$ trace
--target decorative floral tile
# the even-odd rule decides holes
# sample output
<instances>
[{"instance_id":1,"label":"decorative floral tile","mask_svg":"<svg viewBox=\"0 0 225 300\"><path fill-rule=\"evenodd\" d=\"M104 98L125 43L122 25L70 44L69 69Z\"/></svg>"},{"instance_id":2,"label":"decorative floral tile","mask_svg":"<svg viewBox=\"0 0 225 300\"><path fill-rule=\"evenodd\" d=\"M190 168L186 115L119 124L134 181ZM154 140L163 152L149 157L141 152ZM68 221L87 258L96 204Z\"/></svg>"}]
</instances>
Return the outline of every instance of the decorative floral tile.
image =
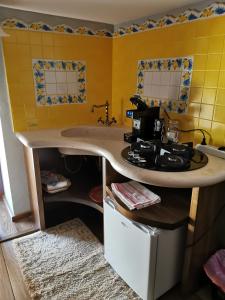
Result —
<instances>
[{"instance_id":1,"label":"decorative floral tile","mask_svg":"<svg viewBox=\"0 0 225 300\"><path fill-rule=\"evenodd\" d=\"M60 25L58 25L54 27L54 31L64 33L70 33L70 34L74 33L74 29L71 27L64 24Z\"/></svg>"},{"instance_id":2,"label":"decorative floral tile","mask_svg":"<svg viewBox=\"0 0 225 300\"><path fill-rule=\"evenodd\" d=\"M86 101L86 66L85 62L81 61L73 61L41 59L32 59L33 70L33 74L35 90L36 99L37 105L58 105L62 104L85 103Z\"/></svg>"},{"instance_id":3,"label":"decorative floral tile","mask_svg":"<svg viewBox=\"0 0 225 300\"><path fill-rule=\"evenodd\" d=\"M82 34L87 34L88 29L85 27L80 27L76 29L76 33L79 34L84 35Z\"/></svg>"},{"instance_id":4,"label":"decorative floral tile","mask_svg":"<svg viewBox=\"0 0 225 300\"><path fill-rule=\"evenodd\" d=\"M53 28L47 24L46 24L42 22L37 22L39 23L33 23L29 25L28 26L29 29L35 31L53 31Z\"/></svg>"},{"instance_id":5,"label":"decorative floral tile","mask_svg":"<svg viewBox=\"0 0 225 300\"><path fill-rule=\"evenodd\" d=\"M180 89L179 100L186 102L187 102L189 97L190 89L186 87L181 87Z\"/></svg>"},{"instance_id":6,"label":"decorative floral tile","mask_svg":"<svg viewBox=\"0 0 225 300\"><path fill-rule=\"evenodd\" d=\"M101 30L95 31L86 27L73 28L69 26L64 24L60 24L53 27L45 23L40 22L36 23L28 24L20 20L14 19L7 19L2 22L0 26L7 28L21 29L25 29L35 31L53 32L70 34L87 35L93 35L107 37L117 37L136 33L150 30L158 28L162 28L178 24L190 22L201 19L220 16L225 14L225 2L216 2L211 4L204 8L200 11L193 9L188 9L186 10L178 16L167 15L158 20L147 19L144 23L140 24L133 24L126 27L120 27L117 31L113 33L106 30Z\"/></svg>"},{"instance_id":7,"label":"decorative floral tile","mask_svg":"<svg viewBox=\"0 0 225 300\"><path fill-rule=\"evenodd\" d=\"M156 27L163 27L168 26L175 23L176 21L176 17L172 16L168 16L166 15L157 22Z\"/></svg>"},{"instance_id":8,"label":"decorative floral tile","mask_svg":"<svg viewBox=\"0 0 225 300\"><path fill-rule=\"evenodd\" d=\"M180 83L184 86L188 86L189 87L191 83L191 75L192 75L191 71L183 71L182 76L182 83Z\"/></svg>"},{"instance_id":9,"label":"decorative floral tile","mask_svg":"<svg viewBox=\"0 0 225 300\"><path fill-rule=\"evenodd\" d=\"M75 28L75 29L69 26L64 24L60 24L53 27L45 23L41 22L35 22L30 24L26 24L25 22L15 19L5 19L0 25L0 26L4 28L19 29L24 29L32 31L53 32L60 33L64 33L72 35L83 35L107 37L112 37L113 33L109 31L105 30L101 30L95 31L86 27L81 27Z\"/></svg>"},{"instance_id":10,"label":"decorative floral tile","mask_svg":"<svg viewBox=\"0 0 225 300\"><path fill-rule=\"evenodd\" d=\"M193 57L177 57L175 58L165 58L145 60L141 60L138 62L137 79L137 94L139 94L149 106L161 106L167 110L179 113L185 113L187 110L187 106L189 98L192 74L193 62Z\"/></svg>"},{"instance_id":11,"label":"decorative floral tile","mask_svg":"<svg viewBox=\"0 0 225 300\"><path fill-rule=\"evenodd\" d=\"M1 27L9 28L18 29L28 29L28 25L22 21L15 19L8 19L4 20L1 24Z\"/></svg>"},{"instance_id":12,"label":"decorative floral tile","mask_svg":"<svg viewBox=\"0 0 225 300\"><path fill-rule=\"evenodd\" d=\"M138 25L131 25L126 28L119 28L114 34L115 37L122 36L127 34L131 34L150 30L158 28L162 28L175 25L178 24L190 22L201 19L203 19L211 17L216 17L225 14L225 3L223 2L216 2L209 5L200 11L193 9L188 9L179 15L175 17L176 16L167 16L167 15L158 20L147 20L143 23Z\"/></svg>"}]
</instances>

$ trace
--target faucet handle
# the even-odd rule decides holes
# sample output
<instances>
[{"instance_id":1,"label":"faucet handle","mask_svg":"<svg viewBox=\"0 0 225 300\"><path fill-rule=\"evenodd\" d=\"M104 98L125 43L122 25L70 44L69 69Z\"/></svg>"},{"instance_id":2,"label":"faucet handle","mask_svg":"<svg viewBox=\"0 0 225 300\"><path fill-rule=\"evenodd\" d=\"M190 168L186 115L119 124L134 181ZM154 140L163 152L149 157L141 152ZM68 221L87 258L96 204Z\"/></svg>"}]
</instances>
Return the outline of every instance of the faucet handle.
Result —
<instances>
[{"instance_id":1,"label":"faucet handle","mask_svg":"<svg viewBox=\"0 0 225 300\"><path fill-rule=\"evenodd\" d=\"M107 124L109 126L114 123L117 123L116 119L113 117L112 117L111 121L108 121Z\"/></svg>"},{"instance_id":2,"label":"faucet handle","mask_svg":"<svg viewBox=\"0 0 225 300\"><path fill-rule=\"evenodd\" d=\"M97 121L99 123L100 123L104 124L104 120L103 122L102 117L99 117Z\"/></svg>"}]
</instances>

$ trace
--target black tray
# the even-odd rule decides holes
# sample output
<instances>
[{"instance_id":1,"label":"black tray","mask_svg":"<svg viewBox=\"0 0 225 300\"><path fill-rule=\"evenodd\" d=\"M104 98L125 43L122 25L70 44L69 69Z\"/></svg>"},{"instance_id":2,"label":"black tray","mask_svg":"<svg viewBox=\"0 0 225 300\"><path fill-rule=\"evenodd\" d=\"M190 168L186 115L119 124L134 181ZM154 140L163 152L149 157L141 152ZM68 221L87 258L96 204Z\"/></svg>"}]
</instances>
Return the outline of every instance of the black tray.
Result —
<instances>
[{"instance_id":1,"label":"black tray","mask_svg":"<svg viewBox=\"0 0 225 300\"><path fill-rule=\"evenodd\" d=\"M189 171L199 169L205 166L208 162L208 157L202 152L198 150L194 149L193 150L193 155L189 162L190 162L186 168L178 169L160 168L162 167L156 166L150 163L145 166L134 163L129 160L128 159L128 153L130 150L130 146L129 146L122 150L121 154L124 159L131 164L138 167L146 169L153 170L171 172L176 172Z\"/></svg>"}]
</instances>

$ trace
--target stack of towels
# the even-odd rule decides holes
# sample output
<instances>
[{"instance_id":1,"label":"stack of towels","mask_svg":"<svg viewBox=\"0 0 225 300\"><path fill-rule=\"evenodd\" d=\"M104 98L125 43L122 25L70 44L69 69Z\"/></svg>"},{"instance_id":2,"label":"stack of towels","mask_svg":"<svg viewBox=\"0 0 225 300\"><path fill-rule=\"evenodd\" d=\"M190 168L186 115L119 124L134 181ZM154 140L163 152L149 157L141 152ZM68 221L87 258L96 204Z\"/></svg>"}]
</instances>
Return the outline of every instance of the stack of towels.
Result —
<instances>
[{"instance_id":1,"label":"stack of towels","mask_svg":"<svg viewBox=\"0 0 225 300\"><path fill-rule=\"evenodd\" d=\"M55 173L48 171L41 171L41 180L42 186L45 191L49 193L55 193L66 190L70 187L71 183L69 179L66 178L60 174Z\"/></svg>"},{"instance_id":2,"label":"stack of towels","mask_svg":"<svg viewBox=\"0 0 225 300\"><path fill-rule=\"evenodd\" d=\"M112 183L111 186L113 192L130 210L139 209L155 204L160 202L161 200L160 196L157 195L141 184L135 181L128 181L130 182L120 183Z\"/></svg>"}]
</instances>

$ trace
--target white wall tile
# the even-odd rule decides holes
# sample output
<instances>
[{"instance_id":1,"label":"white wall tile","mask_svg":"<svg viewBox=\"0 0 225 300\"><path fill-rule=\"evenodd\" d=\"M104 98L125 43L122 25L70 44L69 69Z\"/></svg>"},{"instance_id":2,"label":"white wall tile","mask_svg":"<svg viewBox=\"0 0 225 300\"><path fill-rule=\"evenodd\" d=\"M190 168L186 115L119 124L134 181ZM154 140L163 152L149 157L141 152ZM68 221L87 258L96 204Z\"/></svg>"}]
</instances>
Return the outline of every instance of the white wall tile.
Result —
<instances>
[{"instance_id":1,"label":"white wall tile","mask_svg":"<svg viewBox=\"0 0 225 300\"><path fill-rule=\"evenodd\" d=\"M144 96L149 96L149 88L150 86L146 84L144 84L143 93Z\"/></svg>"},{"instance_id":2,"label":"white wall tile","mask_svg":"<svg viewBox=\"0 0 225 300\"><path fill-rule=\"evenodd\" d=\"M144 82L143 95L145 96L162 99L169 99L178 100L179 96L179 87L181 83L182 72L166 71L160 71L162 72L156 71L147 71L145 72L144 73Z\"/></svg>"},{"instance_id":3,"label":"white wall tile","mask_svg":"<svg viewBox=\"0 0 225 300\"><path fill-rule=\"evenodd\" d=\"M46 91L47 95L57 94L56 93L56 84L46 84Z\"/></svg>"},{"instance_id":4,"label":"white wall tile","mask_svg":"<svg viewBox=\"0 0 225 300\"><path fill-rule=\"evenodd\" d=\"M67 72L67 82L70 83L76 83L77 81L77 72Z\"/></svg>"},{"instance_id":5,"label":"white wall tile","mask_svg":"<svg viewBox=\"0 0 225 300\"><path fill-rule=\"evenodd\" d=\"M170 80L171 72L164 71L160 73L160 84L163 85L168 85L170 84Z\"/></svg>"},{"instance_id":6,"label":"white wall tile","mask_svg":"<svg viewBox=\"0 0 225 300\"><path fill-rule=\"evenodd\" d=\"M45 71L45 82L48 83L56 83L56 80L55 71Z\"/></svg>"},{"instance_id":7,"label":"white wall tile","mask_svg":"<svg viewBox=\"0 0 225 300\"><path fill-rule=\"evenodd\" d=\"M170 86L169 89L168 95L168 99L177 100L178 100L179 94L179 92L180 88L175 86Z\"/></svg>"},{"instance_id":8,"label":"white wall tile","mask_svg":"<svg viewBox=\"0 0 225 300\"><path fill-rule=\"evenodd\" d=\"M66 72L62 72L58 71L56 73L56 82L59 83L66 83Z\"/></svg>"},{"instance_id":9,"label":"white wall tile","mask_svg":"<svg viewBox=\"0 0 225 300\"><path fill-rule=\"evenodd\" d=\"M143 82L144 86L148 85L148 72L144 72Z\"/></svg>"},{"instance_id":10,"label":"white wall tile","mask_svg":"<svg viewBox=\"0 0 225 300\"><path fill-rule=\"evenodd\" d=\"M169 90L169 86L168 85L166 86L162 85L161 87L160 85L159 92L159 97L164 99L168 99Z\"/></svg>"},{"instance_id":11,"label":"white wall tile","mask_svg":"<svg viewBox=\"0 0 225 300\"><path fill-rule=\"evenodd\" d=\"M160 86L158 85L153 85L151 86L150 95L149 96L157 98L161 97L160 96Z\"/></svg>"},{"instance_id":12,"label":"white wall tile","mask_svg":"<svg viewBox=\"0 0 225 300\"><path fill-rule=\"evenodd\" d=\"M160 85L160 72L152 72L152 84L155 85Z\"/></svg>"},{"instance_id":13,"label":"white wall tile","mask_svg":"<svg viewBox=\"0 0 225 300\"><path fill-rule=\"evenodd\" d=\"M67 84L65 83L57 83L57 94L67 95Z\"/></svg>"},{"instance_id":14,"label":"white wall tile","mask_svg":"<svg viewBox=\"0 0 225 300\"><path fill-rule=\"evenodd\" d=\"M76 95L78 92L78 88L76 83L69 83L67 84L68 90L68 94L72 95Z\"/></svg>"},{"instance_id":15,"label":"white wall tile","mask_svg":"<svg viewBox=\"0 0 225 300\"><path fill-rule=\"evenodd\" d=\"M150 72L146 71L145 73L144 71L144 85L149 84L147 85L151 84L152 80L152 73L154 72Z\"/></svg>"},{"instance_id":16,"label":"white wall tile","mask_svg":"<svg viewBox=\"0 0 225 300\"><path fill-rule=\"evenodd\" d=\"M170 85L179 86L181 85L181 81L182 73L180 72L171 72L170 83Z\"/></svg>"}]
</instances>

